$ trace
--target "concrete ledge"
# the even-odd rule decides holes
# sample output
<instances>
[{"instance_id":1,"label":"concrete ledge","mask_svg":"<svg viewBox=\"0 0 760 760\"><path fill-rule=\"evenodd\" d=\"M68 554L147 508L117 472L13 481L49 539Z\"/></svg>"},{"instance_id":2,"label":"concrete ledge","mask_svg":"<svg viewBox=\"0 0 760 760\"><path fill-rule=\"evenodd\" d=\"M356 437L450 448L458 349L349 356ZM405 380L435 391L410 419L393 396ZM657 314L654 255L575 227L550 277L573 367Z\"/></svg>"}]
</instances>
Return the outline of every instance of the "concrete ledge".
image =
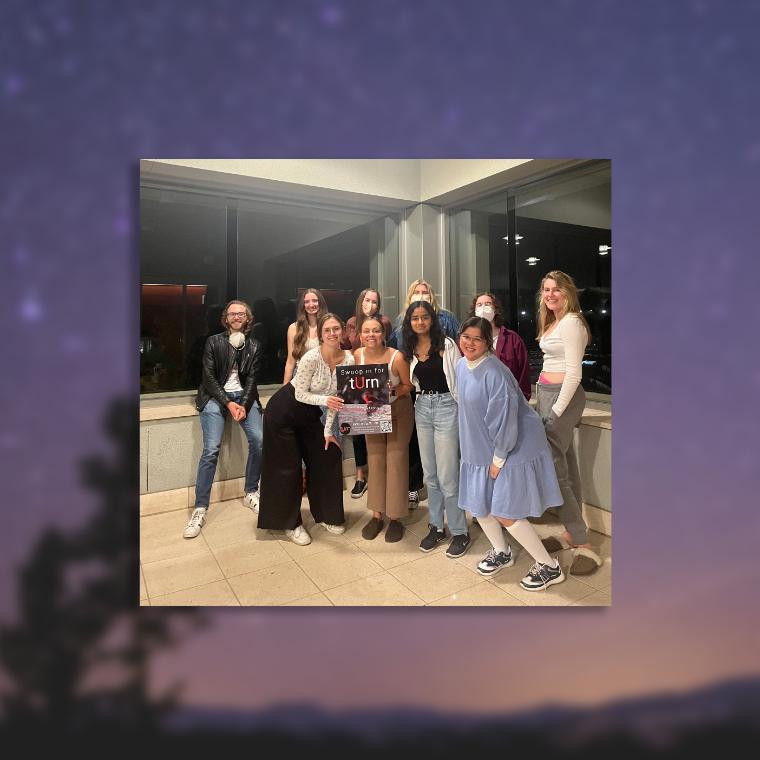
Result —
<instances>
[{"instance_id":1,"label":"concrete ledge","mask_svg":"<svg viewBox=\"0 0 760 760\"><path fill-rule=\"evenodd\" d=\"M582 513L587 526L590 529L610 537L612 536L612 515L610 511L590 504L584 503L582 509Z\"/></svg>"}]
</instances>

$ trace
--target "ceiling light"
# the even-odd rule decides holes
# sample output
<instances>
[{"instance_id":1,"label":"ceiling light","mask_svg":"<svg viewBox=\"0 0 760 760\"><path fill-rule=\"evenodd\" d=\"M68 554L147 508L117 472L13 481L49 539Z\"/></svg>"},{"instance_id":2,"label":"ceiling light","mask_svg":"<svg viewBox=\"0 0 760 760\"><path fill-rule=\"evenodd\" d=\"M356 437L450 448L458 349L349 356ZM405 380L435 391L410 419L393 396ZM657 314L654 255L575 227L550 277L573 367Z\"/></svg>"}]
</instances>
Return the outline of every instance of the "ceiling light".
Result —
<instances>
[{"instance_id":1,"label":"ceiling light","mask_svg":"<svg viewBox=\"0 0 760 760\"><path fill-rule=\"evenodd\" d=\"M540 258L534 257L530 257L526 259L526 261L529 265L530 266L535 266L538 261L540 261Z\"/></svg>"},{"instance_id":2,"label":"ceiling light","mask_svg":"<svg viewBox=\"0 0 760 760\"><path fill-rule=\"evenodd\" d=\"M599 255L607 255L611 250L611 246L609 245L599 245L598 249Z\"/></svg>"}]
</instances>

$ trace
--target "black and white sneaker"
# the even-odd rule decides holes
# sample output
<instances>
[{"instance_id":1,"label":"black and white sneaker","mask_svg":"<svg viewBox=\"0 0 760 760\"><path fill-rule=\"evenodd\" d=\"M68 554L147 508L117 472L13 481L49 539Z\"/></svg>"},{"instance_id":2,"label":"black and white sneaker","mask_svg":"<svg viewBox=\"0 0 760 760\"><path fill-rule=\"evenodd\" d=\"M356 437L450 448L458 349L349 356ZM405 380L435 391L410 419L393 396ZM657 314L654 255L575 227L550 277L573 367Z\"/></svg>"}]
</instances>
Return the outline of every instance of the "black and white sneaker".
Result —
<instances>
[{"instance_id":1,"label":"black and white sneaker","mask_svg":"<svg viewBox=\"0 0 760 760\"><path fill-rule=\"evenodd\" d=\"M408 491L408 509L412 510L416 509L419 505L419 491Z\"/></svg>"},{"instance_id":2,"label":"black and white sneaker","mask_svg":"<svg viewBox=\"0 0 760 760\"><path fill-rule=\"evenodd\" d=\"M490 576L495 574L504 569L513 565L514 561L511 550L511 546L507 543L507 553L502 552L498 552L494 549L489 550L484 559L479 562L477 566L477 570L481 575Z\"/></svg>"},{"instance_id":3,"label":"black and white sneaker","mask_svg":"<svg viewBox=\"0 0 760 760\"><path fill-rule=\"evenodd\" d=\"M452 558L457 558L463 556L469 548L471 544L471 540L468 534L463 534L459 535L455 535L449 545L446 552L446 556Z\"/></svg>"},{"instance_id":4,"label":"black and white sneaker","mask_svg":"<svg viewBox=\"0 0 760 760\"><path fill-rule=\"evenodd\" d=\"M351 498L355 499L359 498L364 494L367 489L367 481L361 480L357 480L354 485L353 489L351 491Z\"/></svg>"},{"instance_id":5,"label":"black and white sneaker","mask_svg":"<svg viewBox=\"0 0 760 760\"><path fill-rule=\"evenodd\" d=\"M535 590L545 589L552 585L563 582L565 577L560 564L558 562L556 567L536 562L530 569L525 577L521 580L520 585L523 589L532 591Z\"/></svg>"},{"instance_id":6,"label":"black and white sneaker","mask_svg":"<svg viewBox=\"0 0 760 760\"><path fill-rule=\"evenodd\" d=\"M424 552L429 552L436 548L439 544L445 540L446 535L444 530L438 530L434 525L429 525L429 532L427 536L423 538L419 545L420 550Z\"/></svg>"}]
</instances>

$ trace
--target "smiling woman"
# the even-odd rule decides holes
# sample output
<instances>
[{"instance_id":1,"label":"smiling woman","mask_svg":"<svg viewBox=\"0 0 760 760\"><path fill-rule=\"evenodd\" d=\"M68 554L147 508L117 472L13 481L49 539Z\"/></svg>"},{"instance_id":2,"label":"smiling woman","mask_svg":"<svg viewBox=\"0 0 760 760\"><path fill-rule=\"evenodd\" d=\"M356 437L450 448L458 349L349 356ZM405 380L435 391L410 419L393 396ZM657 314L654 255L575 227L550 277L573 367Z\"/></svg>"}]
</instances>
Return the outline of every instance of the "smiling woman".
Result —
<instances>
[{"instance_id":1,"label":"smiling woman","mask_svg":"<svg viewBox=\"0 0 760 760\"><path fill-rule=\"evenodd\" d=\"M305 462L306 486L310 510L316 523L335 534L343 533L345 520L342 497L342 459L340 447L332 432L336 414L344 402L336 394L337 387L336 366L355 363L351 353L340 348L344 323L335 314L325 313L318 322L319 346L307 351L300 360L296 377L280 389L268 402L264 416L264 438L260 509L257 527L285 531L289 539L301 546L311 544L311 537L301 522L301 460ZM325 406L328 410L324 426L321 419Z\"/></svg>"}]
</instances>

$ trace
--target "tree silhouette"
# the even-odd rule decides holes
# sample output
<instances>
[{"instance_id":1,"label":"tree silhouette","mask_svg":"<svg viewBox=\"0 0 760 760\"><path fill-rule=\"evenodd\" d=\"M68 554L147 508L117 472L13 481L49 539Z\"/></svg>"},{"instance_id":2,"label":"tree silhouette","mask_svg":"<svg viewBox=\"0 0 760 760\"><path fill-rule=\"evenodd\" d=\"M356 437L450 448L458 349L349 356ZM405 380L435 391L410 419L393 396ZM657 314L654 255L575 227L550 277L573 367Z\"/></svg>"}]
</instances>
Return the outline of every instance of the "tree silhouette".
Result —
<instances>
[{"instance_id":1,"label":"tree silhouette","mask_svg":"<svg viewBox=\"0 0 760 760\"><path fill-rule=\"evenodd\" d=\"M157 731L166 712L176 704L177 686L158 696L149 693L150 660L158 651L171 645L190 629L207 620L196 608L151 609L138 607L138 495L139 491L137 403L119 398L110 405L104 422L111 450L87 458L82 465L83 483L99 495L99 505L84 526L71 532L49 529L39 538L19 574L19 612L17 621L0 626L0 665L10 684L2 698L5 731L38 728L70 734L98 729L125 731Z\"/></svg>"}]
</instances>

